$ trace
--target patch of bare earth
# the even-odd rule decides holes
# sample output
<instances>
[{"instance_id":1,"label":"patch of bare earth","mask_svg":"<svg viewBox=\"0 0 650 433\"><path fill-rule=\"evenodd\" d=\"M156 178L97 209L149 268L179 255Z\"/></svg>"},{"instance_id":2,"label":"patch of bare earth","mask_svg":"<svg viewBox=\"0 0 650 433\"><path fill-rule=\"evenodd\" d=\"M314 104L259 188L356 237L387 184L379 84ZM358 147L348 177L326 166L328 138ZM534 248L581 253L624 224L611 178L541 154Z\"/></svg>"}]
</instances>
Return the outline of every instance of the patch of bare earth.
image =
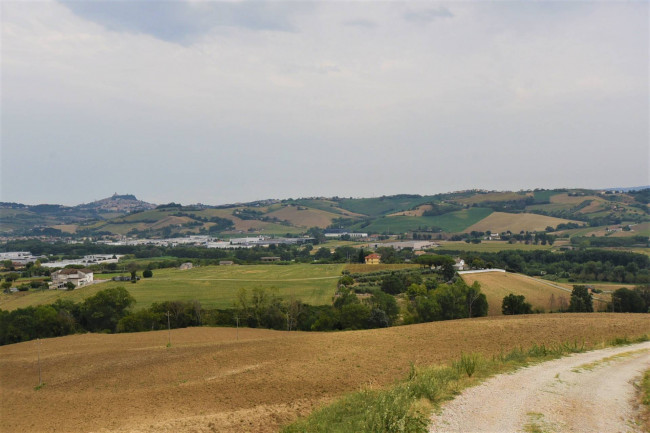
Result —
<instances>
[{"instance_id":1,"label":"patch of bare earth","mask_svg":"<svg viewBox=\"0 0 650 433\"><path fill-rule=\"evenodd\" d=\"M626 335L632 337L650 332L648 316L625 314L560 314L486 318L432 323L375 330L328 333L309 333L248 329L239 329L239 340L235 328L190 328L171 331L172 347L166 348L167 331L112 335L86 334L42 340L40 345L42 373L45 386L38 390L37 345L34 341L0 347L0 432L239 432L243 431L272 432L323 403L364 386L384 386L404 377L412 361L421 366L443 363L473 350L489 356L518 346L576 340L591 343Z\"/></svg>"}]
</instances>

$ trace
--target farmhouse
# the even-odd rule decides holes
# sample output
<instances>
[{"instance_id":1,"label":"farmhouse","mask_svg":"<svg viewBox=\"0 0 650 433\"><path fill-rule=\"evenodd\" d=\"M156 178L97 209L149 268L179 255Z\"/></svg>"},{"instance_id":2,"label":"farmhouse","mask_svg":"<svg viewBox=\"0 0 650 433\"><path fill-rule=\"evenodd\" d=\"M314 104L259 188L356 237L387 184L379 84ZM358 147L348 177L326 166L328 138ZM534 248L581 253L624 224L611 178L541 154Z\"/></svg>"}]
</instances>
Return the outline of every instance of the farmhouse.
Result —
<instances>
[{"instance_id":1,"label":"farmhouse","mask_svg":"<svg viewBox=\"0 0 650 433\"><path fill-rule=\"evenodd\" d=\"M381 255L374 253L367 256L365 256L365 264L373 264L371 265L379 264L381 259Z\"/></svg>"},{"instance_id":2,"label":"farmhouse","mask_svg":"<svg viewBox=\"0 0 650 433\"><path fill-rule=\"evenodd\" d=\"M69 282L74 284L76 288L93 283L94 277L93 271L89 269L79 269L67 268L55 272L50 275L54 286L58 288L65 286Z\"/></svg>"},{"instance_id":3,"label":"farmhouse","mask_svg":"<svg viewBox=\"0 0 650 433\"><path fill-rule=\"evenodd\" d=\"M191 262L188 262L181 264L179 268L181 270L185 270L192 269L193 265Z\"/></svg>"},{"instance_id":4,"label":"farmhouse","mask_svg":"<svg viewBox=\"0 0 650 433\"><path fill-rule=\"evenodd\" d=\"M225 260L221 260L220 262L219 260L219 265L223 266L227 266L234 265L234 262L232 261Z\"/></svg>"}]
</instances>

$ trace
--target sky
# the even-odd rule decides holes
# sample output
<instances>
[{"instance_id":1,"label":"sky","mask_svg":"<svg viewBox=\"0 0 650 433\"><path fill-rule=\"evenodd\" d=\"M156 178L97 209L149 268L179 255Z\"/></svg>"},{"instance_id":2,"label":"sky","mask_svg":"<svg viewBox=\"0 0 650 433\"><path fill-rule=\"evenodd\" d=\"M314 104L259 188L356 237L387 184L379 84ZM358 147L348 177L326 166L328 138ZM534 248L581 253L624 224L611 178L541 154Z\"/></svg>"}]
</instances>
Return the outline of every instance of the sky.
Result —
<instances>
[{"instance_id":1,"label":"sky","mask_svg":"<svg viewBox=\"0 0 650 433\"><path fill-rule=\"evenodd\" d=\"M473 1L432 2L298 1L15 1L0 2L1 37L0 44L0 201L75 205L126 192L153 203L220 204L267 199L323 196L370 197L402 193L430 194L468 189L511 190L565 187L601 188L650 185L649 2Z\"/></svg>"}]
</instances>

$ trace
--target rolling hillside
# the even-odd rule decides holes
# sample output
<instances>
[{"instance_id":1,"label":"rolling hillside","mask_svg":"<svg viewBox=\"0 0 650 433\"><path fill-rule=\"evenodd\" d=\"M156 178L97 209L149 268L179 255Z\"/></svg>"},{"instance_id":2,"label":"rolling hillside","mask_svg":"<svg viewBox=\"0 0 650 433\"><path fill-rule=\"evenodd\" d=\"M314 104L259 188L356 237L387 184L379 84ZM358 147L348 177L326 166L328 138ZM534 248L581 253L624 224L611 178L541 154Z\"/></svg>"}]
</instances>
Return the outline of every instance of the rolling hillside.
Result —
<instances>
[{"instance_id":1,"label":"rolling hillside","mask_svg":"<svg viewBox=\"0 0 650 433\"><path fill-rule=\"evenodd\" d=\"M32 341L0 347L0 391L3 398L0 431L25 433L97 431L112 433L275 432L284 424L343 394L363 388L383 387L405 377L411 365L417 366L447 363L465 353L476 352L488 357L509 351L515 347L578 341L593 344L623 336L633 338L650 333L648 318L630 314L555 314L458 320L364 331L321 333L286 332L243 328L194 328L127 334L86 334L41 340L38 345ZM38 389L37 348L39 353L44 386Z\"/></svg>"},{"instance_id":2,"label":"rolling hillside","mask_svg":"<svg viewBox=\"0 0 650 433\"><path fill-rule=\"evenodd\" d=\"M269 200L247 203L217 206L197 205L183 206L173 203L157 206L140 201L131 195L115 196L85 205L70 207L55 205L26 206L14 203L0 203L0 234L36 234L92 236L103 235L124 235L144 237L165 237L193 234L229 235L238 234L263 234L267 235L304 234L311 226L325 229L329 227L380 234L402 234L414 231L457 233L488 230L502 232L539 231L562 224L572 223L580 225L600 226L636 224L650 221L646 190L624 193L620 192L564 189L509 192L475 190L433 195L413 195L407 194L369 198L307 198L283 200Z\"/></svg>"}]
</instances>

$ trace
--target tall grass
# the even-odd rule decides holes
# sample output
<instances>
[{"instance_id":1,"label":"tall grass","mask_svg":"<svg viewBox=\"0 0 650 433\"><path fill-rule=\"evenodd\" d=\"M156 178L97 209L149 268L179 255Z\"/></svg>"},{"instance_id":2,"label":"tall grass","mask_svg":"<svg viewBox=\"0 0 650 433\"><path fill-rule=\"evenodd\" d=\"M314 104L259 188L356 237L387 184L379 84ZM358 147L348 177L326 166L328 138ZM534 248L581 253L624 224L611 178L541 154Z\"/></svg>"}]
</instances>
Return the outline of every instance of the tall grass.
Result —
<instances>
[{"instance_id":1,"label":"tall grass","mask_svg":"<svg viewBox=\"0 0 650 433\"><path fill-rule=\"evenodd\" d=\"M419 367L412 364L406 377L402 380L386 389L366 389L347 395L331 404L317 410L307 417L299 420L283 429L282 433L358 433L367 432L406 433L424 433L428 431L429 418L434 408L444 401L452 398L465 387L472 386L492 375L513 370L531 363L554 359L570 354L583 352L596 347L575 341L549 345L534 345L526 349L520 347L487 359L476 353L462 354L460 358L445 366L435 366ZM623 340L629 343L647 341L648 337L644 336L634 340L620 339L602 343L600 347L622 344Z\"/></svg>"}]
</instances>

